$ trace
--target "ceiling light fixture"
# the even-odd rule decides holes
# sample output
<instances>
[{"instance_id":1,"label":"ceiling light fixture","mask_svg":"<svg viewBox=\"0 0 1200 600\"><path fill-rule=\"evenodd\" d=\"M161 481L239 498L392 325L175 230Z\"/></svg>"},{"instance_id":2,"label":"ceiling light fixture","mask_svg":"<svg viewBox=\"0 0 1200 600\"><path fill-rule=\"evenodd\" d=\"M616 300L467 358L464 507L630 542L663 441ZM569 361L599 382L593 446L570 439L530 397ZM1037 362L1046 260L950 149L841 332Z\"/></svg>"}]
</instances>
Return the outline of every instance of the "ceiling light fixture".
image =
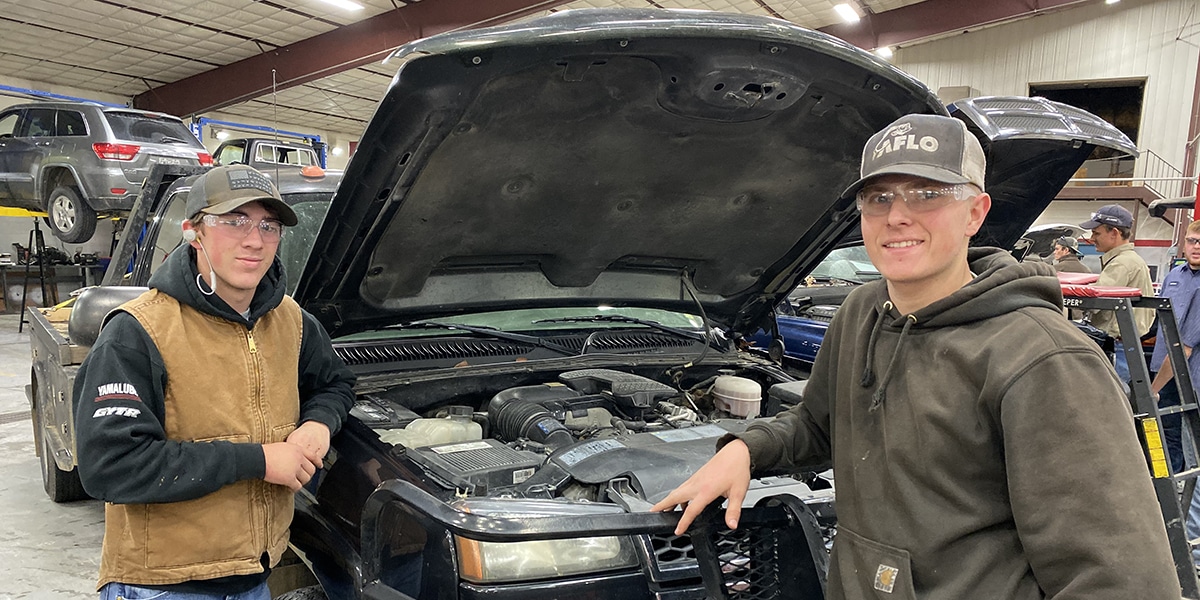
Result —
<instances>
[{"instance_id":1,"label":"ceiling light fixture","mask_svg":"<svg viewBox=\"0 0 1200 600\"><path fill-rule=\"evenodd\" d=\"M343 153L343 149L339 146L335 146L332 150L332 154L335 156L341 156Z\"/></svg>"},{"instance_id":2,"label":"ceiling light fixture","mask_svg":"<svg viewBox=\"0 0 1200 600\"><path fill-rule=\"evenodd\" d=\"M1109 5L1115 4L1119 2L1121 0L1105 0L1105 3Z\"/></svg>"},{"instance_id":3,"label":"ceiling light fixture","mask_svg":"<svg viewBox=\"0 0 1200 600\"><path fill-rule=\"evenodd\" d=\"M860 16L858 12L854 7L847 3L834 5L834 10L845 23L854 23L860 21Z\"/></svg>"},{"instance_id":4,"label":"ceiling light fixture","mask_svg":"<svg viewBox=\"0 0 1200 600\"><path fill-rule=\"evenodd\" d=\"M889 59L893 57L894 53L890 46L883 46L875 49L875 53L880 57L885 59Z\"/></svg>"},{"instance_id":5,"label":"ceiling light fixture","mask_svg":"<svg viewBox=\"0 0 1200 600\"><path fill-rule=\"evenodd\" d=\"M351 0L319 0L322 2L344 10L355 11L364 9L364 6Z\"/></svg>"},{"instance_id":6,"label":"ceiling light fixture","mask_svg":"<svg viewBox=\"0 0 1200 600\"><path fill-rule=\"evenodd\" d=\"M228 131L220 130L215 133L216 138L219 140L224 140L228 139L229 135Z\"/></svg>"}]
</instances>

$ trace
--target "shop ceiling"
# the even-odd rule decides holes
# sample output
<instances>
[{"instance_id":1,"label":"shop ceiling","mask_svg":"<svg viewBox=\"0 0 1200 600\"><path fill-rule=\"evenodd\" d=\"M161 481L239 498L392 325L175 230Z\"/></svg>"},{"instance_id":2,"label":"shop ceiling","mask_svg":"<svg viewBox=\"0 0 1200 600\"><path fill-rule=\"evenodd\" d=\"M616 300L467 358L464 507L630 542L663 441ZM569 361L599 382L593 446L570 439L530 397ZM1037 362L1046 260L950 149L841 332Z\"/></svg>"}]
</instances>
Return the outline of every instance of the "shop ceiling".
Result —
<instances>
[{"instance_id":1,"label":"shop ceiling","mask_svg":"<svg viewBox=\"0 0 1200 600\"><path fill-rule=\"evenodd\" d=\"M364 8L351 12L317 0L4 0L0 2L0 75L41 84L59 85L131 98L133 106L189 117L216 110L245 119L301 125L317 130L356 134L361 131L394 74L394 67L381 63L393 48L412 40L450 30L496 24L573 8L602 7L646 7L702 9L770 16L828 32L866 49L894 46L1033 15L1088 0L764 0L355 0ZM849 2L863 18L854 24L843 23L833 7Z\"/></svg>"}]
</instances>

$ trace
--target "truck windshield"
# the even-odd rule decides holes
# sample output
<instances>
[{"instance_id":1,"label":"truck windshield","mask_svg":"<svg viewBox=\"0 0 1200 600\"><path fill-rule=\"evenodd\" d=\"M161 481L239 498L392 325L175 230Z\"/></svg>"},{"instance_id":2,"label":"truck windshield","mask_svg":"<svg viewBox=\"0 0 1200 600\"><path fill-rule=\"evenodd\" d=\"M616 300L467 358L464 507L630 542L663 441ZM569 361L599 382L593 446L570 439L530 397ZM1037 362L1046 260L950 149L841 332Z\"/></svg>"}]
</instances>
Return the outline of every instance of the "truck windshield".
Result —
<instances>
[{"instance_id":1,"label":"truck windshield","mask_svg":"<svg viewBox=\"0 0 1200 600\"><path fill-rule=\"evenodd\" d=\"M289 294L294 292L302 271L312 250L313 245L332 198L332 192L310 192L307 193L283 194L283 198L295 211L299 222L296 226L287 228L281 241L278 252L286 274Z\"/></svg>"}]
</instances>

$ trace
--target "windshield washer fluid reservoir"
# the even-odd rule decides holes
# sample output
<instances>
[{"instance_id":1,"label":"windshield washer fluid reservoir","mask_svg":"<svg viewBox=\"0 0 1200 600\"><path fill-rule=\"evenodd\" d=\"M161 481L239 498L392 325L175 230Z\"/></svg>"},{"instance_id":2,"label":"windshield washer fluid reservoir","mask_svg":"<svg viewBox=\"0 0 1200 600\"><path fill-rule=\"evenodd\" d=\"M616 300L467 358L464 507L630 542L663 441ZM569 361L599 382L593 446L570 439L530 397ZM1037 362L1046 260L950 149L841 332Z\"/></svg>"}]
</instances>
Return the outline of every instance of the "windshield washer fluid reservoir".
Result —
<instances>
[{"instance_id":1,"label":"windshield washer fluid reservoir","mask_svg":"<svg viewBox=\"0 0 1200 600\"><path fill-rule=\"evenodd\" d=\"M741 377L724 375L717 377L712 389L712 393L716 401L717 407L728 412L732 415L743 418L752 418L759 414L761 399L761 385L753 380Z\"/></svg>"},{"instance_id":2,"label":"windshield washer fluid reservoir","mask_svg":"<svg viewBox=\"0 0 1200 600\"><path fill-rule=\"evenodd\" d=\"M451 415L444 418L418 418L402 429L394 429L380 432L380 439L386 443L404 446L408 448L416 448L441 444L471 441L482 439L482 426L464 415Z\"/></svg>"}]
</instances>

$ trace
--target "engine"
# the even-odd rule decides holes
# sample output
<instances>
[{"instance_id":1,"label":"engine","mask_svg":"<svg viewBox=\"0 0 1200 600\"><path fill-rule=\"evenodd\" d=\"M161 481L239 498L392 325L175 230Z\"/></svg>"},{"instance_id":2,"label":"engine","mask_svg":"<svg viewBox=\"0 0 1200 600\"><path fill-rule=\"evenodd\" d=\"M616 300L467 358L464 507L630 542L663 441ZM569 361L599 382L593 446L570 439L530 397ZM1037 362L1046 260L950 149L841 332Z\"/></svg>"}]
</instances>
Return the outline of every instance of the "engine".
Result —
<instances>
[{"instance_id":1,"label":"engine","mask_svg":"<svg viewBox=\"0 0 1200 600\"><path fill-rule=\"evenodd\" d=\"M718 437L744 430L761 406L761 385L755 381L723 373L682 389L636 374L608 369L584 369L560 373L555 381L503 388L478 406L447 404L420 415L386 399L365 395L352 413L377 432L381 441L396 446L434 482L463 496L527 497L617 502L629 509L643 508L666 495L712 457Z\"/></svg>"}]
</instances>

